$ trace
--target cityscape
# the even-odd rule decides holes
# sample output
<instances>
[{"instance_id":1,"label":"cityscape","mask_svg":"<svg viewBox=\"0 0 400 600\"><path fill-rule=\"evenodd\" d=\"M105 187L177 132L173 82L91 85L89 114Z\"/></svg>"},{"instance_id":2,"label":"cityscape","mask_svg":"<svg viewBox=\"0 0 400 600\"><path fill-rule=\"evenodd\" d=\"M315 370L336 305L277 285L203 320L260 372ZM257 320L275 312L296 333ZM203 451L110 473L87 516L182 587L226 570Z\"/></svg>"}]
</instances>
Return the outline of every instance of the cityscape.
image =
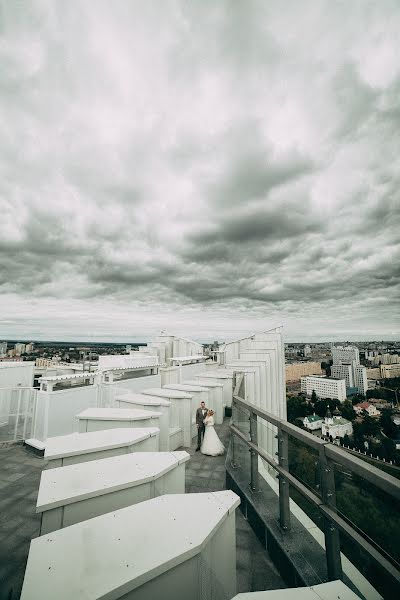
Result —
<instances>
[{"instance_id":1,"label":"cityscape","mask_svg":"<svg viewBox=\"0 0 400 600\"><path fill-rule=\"evenodd\" d=\"M0 600L398 600L400 596L400 60L400 0L351 2L251 0L165 0L161 2L68 0L0 1Z\"/></svg>"}]
</instances>

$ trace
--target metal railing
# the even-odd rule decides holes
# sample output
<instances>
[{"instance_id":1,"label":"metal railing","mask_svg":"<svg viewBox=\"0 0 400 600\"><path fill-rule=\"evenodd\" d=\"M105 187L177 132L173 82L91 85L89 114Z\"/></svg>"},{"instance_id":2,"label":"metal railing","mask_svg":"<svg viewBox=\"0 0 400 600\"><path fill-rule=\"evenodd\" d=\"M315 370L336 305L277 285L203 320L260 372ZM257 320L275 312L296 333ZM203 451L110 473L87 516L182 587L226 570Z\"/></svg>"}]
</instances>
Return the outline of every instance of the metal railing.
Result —
<instances>
[{"instance_id":1,"label":"metal railing","mask_svg":"<svg viewBox=\"0 0 400 600\"><path fill-rule=\"evenodd\" d=\"M30 437L32 429L35 414L37 389L29 387L17 387L15 388L0 388L0 443L16 442Z\"/></svg>"},{"instance_id":2,"label":"metal railing","mask_svg":"<svg viewBox=\"0 0 400 600\"><path fill-rule=\"evenodd\" d=\"M290 530L291 523L290 504L290 487L294 489L318 510L322 518L328 576L329 580L343 579L341 559L340 533L344 534L381 569L394 589L400 588L400 572L395 561L364 536L360 531L339 514L336 507L335 464L346 468L359 477L375 486L397 501L400 500L400 481L389 474L367 463L338 447L311 434L306 431L247 402L239 395L242 383L242 379L238 377L233 395L233 409L239 409L249 414L249 430L247 434L240 430L234 423L235 417L233 412L230 427L231 433L242 441L250 451L250 488L255 493L259 488L258 456L278 473L279 483L279 521L282 532ZM318 453L319 475L320 486L317 494L308 487L293 473L289 471L289 438L294 438ZM276 427L278 448L277 459L269 454L258 443L259 424L264 421Z\"/></svg>"}]
</instances>

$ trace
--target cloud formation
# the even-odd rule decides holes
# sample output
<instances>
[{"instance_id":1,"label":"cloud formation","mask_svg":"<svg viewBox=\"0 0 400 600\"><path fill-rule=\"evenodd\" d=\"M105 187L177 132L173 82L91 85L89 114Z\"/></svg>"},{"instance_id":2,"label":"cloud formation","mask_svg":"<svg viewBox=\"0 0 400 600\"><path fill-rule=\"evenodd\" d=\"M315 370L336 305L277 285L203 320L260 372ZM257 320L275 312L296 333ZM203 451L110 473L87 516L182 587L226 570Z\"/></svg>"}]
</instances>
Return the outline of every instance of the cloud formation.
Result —
<instances>
[{"instance_id":1,"label":"cloud formation","mask_svg":"<svg viewBox=\"0 0 400 600\"><path fill-rule=\"evenodd\" d=\"M72 0L68 3L34 0L29 7L7 2L0 3L0 283L0 336L65 337L75 330L93 336L150 335L164 324L194 337L225 336L270 322L284 323L288 335L389 337L399 335L400 263L400 112L397 104L400 93L400 8L397 1L337 3L321 0L281 3L256 0L235 3L190 1L142 2L107 1Z\"/></svg>"}]
</instances>

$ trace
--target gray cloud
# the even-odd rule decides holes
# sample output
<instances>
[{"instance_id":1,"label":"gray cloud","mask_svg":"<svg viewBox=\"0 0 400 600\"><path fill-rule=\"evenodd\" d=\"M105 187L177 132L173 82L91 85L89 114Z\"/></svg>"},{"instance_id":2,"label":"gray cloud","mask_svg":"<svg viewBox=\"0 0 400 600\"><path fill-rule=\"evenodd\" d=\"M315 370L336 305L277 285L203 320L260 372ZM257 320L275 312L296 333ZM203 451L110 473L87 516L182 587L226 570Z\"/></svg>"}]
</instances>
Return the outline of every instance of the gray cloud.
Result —
<instances>
[{"instance_id":1,"label":"gray cloud","mask_svg":"<svg viewBox=\"0 0 400 600\"><path fill-rule=\"evenodd\" d=\"M29 311L42 314L29 331L39 336L50 330L47 312L61 322L90 322L91 335L113 335L113 323L128 323L137 314L136 328L151 331L158 314L190 336L198 326L207 334L206 318L222 336L268 318L288 324L288 333L342 331L399 332L400 121L397 101L400 88L399 45L400 9L396 1L344 5L328 2L290 3L284 13L278 3L255 1L243 3L166 2L161 5L99 1L94 12L91 1L60 3L33 1L28 9L12 2L1 4L0 91L2 106L0 117L0 313L4 322L29 324Z\"/></svg>"}]
</instances>

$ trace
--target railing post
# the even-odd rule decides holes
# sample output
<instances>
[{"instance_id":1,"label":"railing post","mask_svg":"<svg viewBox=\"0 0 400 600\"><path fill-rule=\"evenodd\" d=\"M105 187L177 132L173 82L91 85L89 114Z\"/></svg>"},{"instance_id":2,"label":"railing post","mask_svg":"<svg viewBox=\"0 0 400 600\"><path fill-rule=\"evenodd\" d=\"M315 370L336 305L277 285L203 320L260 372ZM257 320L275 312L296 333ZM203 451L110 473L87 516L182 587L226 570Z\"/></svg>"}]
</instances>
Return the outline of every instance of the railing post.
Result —
<instances>
[{"instance_id":1,"label":"railing post","mask_svg":"<svg viewBox=\"0 0 400 600\"><path fill-rule=\"evenodd\" d=\"M237 465L235 457L235 435L231 435L231 465L233 469L237 468ZM236 414L237 407L235 404L235 400L233 397L232 406L231 422L234 426L235 425L234 418Z\"/></svg>"},{"instance_id":2,"label":"railing post","mask_svg":"<svg viewBox=\"0 0 400 600\"><path fill-rule=\"evenodd\" d=\"M325 546L328 575L328 579L331 581L342 579L341 551L340 550L340 536L337 527L327 518L323 516L324 524ZM332 461L328 460L325 454L325 443L320 449L319 454L321 481L321 491L323 502L336 512L336 498L334 472L334 467Z\"/></svg>"},{"instance_id":3,"label":"railing post","mask_svg":"<svg viewBox=\"0 0 400 600\"><path fill-rule=\"evenodd\" d=\"M257 491L259 486L258 485L258 455L254 450L250 449L251 461L251 478L250 487L252 491ZM253 444L258 445L257 422L257 415L251 411L249 419L250 421L250 439Z\"/></svg>"},{"instance_id":4,"label":"railing post","mask_svg":"<svg viewBox=\"0 0 400 600\"><path fill-rule=\"evenodd\" d=\"M290 507L289 484L287 480L281 475L279 477L279 498L280 524L281 528L285 531L290 529ZM289 437L287 433L283 431L281 425L278 428L278 459L279 465L289 471L288 456L288 445Z\"/></svg>"}]
</instances>

